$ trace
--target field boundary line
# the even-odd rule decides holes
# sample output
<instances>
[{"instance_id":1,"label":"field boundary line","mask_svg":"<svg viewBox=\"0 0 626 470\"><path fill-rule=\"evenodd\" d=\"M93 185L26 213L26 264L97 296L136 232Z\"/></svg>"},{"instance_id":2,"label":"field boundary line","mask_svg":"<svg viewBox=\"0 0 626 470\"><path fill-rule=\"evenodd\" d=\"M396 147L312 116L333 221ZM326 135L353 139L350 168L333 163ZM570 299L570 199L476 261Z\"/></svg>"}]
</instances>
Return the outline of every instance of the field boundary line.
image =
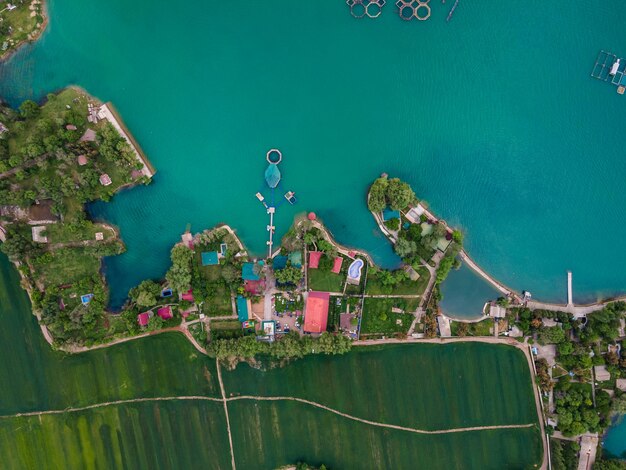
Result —
<instances>
[{"instance_id":1,"label":"field boundary line","mask_svg":"<svg viewBox=\"0 0 626 470\"><path fill-rule=\"evenodd\" d=\"M426 430L373 421L361 418L339 411L316 402L296 397L280 396L267 397L255 396L238 396L236 397L226 398L225 401L249 400L252 401L294 401L310 405L325 410L343 417L349 419L374 426L387 428L422 434L429 434L434 435L487 430L510 429L520 429L529 428L536 425L533 423L528 424L506 425L499 425L481 426L435 430Z\"/></svg>"},{"instance_id":2,"label":"field boundary line","mask_svg":"<svg viewBox=\"0 0 626 470\"><path fill-rule=\"evenodd\" d=\"M27 417L60 414L77 412L100 408L135 403L182 400L195 401L202 401L223 402L222 398L203 396L170 396L166 397L160 397L138 398L112 401L83 406L84 407L70 407L63 409L23 412L10 415L0 415L0 419L7 419L21 417Z\"/></svg>"},{"instance_id":3,"label":"field boundary line","mask_svg":"<svg viewBox=\"0 0 626 470\"><path fill-rule=\"evenodd\" d=\"M216 364L217 370L218 380L220 387L222 398L221 400L223 403L226 420L228 437L230 446L231 459L232 469L236 470L236 466L235 462L233 442L232 437L229 419L228 405L228 401L226 397L225 390L221 374L221 367L218 359L216 359Z\"/></svg>"}]
</instances>

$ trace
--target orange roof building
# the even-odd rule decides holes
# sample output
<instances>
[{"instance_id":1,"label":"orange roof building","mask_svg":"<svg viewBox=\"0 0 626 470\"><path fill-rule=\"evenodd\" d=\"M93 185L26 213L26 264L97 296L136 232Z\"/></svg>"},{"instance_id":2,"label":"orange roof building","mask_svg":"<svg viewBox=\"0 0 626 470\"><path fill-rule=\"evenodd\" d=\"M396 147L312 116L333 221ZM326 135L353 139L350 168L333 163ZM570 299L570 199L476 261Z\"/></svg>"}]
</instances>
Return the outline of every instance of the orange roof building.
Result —
<instances>
[{"instance_id":1,"label":"orange roof building","mask_svg":"<svg viewBox=\"0 0 626 470\"><path fill-rule=\"evenodd\" d=\"M328 316L330 294L327 292L322 292L312 291L309 292L306 304L305 316L303 330L306 333L321 333L326 331Z\"/></svg>"}]
</instances>

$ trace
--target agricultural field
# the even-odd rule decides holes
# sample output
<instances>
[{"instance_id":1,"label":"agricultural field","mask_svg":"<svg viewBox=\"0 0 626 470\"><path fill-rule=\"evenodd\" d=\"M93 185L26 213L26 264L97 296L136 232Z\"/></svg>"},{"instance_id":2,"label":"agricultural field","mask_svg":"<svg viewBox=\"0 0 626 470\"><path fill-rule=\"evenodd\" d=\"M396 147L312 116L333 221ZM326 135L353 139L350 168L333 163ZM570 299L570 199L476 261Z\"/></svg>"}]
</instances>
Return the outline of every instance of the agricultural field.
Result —
<instances>
[{"instance_id":1,"label":"agricultural field","mask_svg":"<svg viewBox=\"0 0 626 470\"><path fill-rule=\"evenodd\" d=\"M252 468L271 469L302 460L313 465L324 464L330 468L347 469L486 469L516 469L531 468L541 460L541 443L539 433L535 428L455 433L440 435L423 435L391 429L385 429L347 419L326 411L303 404L291 402L255 402L243 401L229 402L229 413L235 448L235 459L237 468Z\"/></svg>"},{"instance_id":2,"label":"agricultural field","mask_svg":"<svg viewBox=\"0 0 626 470\"><path fill-rule=\"evenodd\" d=\"M202 401L169 401L167 402L132 403L58 415L46 415L39 417L22 417L0 420L0 454L2 458L2 467L8 469L73 469L96 468L106 469L117 468L183 468L232 469L224 410L222 403Z\"/></svg>"},{"instance_id":3,"label":"agricultural field","mask_svg":"<svg viewBox=\"0 0 626 470\"><path fill-rule=\"evenodd\" d=\"M31 313L28 297L19 286L19 276L3 255L0 259L0 316L2 323L0 330L0 355L4 364L0 369L0 383L4 384L0 404L0 414L10 414L18 412L64 408L70 406L80 406L107 401L143 397L183 395L199 395L218 396L219 392L214 361L198 353L181 334L168 333L121 344L117 346L74 355L53 351L45 341L35 318Z\"/></svg>"},{"instance_id":4,"label":"agricultural field","mask_svg":"<svg viewBox=\"0 0 626 470\"><path fill-rule=\"evenodd\" d=\"M475 426L538 423L527 362L522 352L513 347L480 343L452 343L447 345L427 344L415 344L356 347L349 354L341 356L309 356L290 366L262 371L241 363L234 371L222 373L227 395L293 396L314 401L346 413L375 421L430 430ZM507 397L490 399L486 405L486 397Z\"/></svg>"},{"instance_id":5,"label":"agricultural field","mask_svg":"<svg viewBox=\"0 0 626 470\"><path fill-rule=\"evenodd\" d=\"M527 428L428 435L378 427L343 417L308 404L282 400L274 402L230 400L228 404L237 467L269 469L301 460L326 464L331 468L459 468L522 468L531 467L540 460L541 447L528 368L522 353L513 347L474 343L356 347L345 356L309 356L285 367L263 371L241 364L231 372L222 368L226 397L235 398L240 395L301 397L362 419L427 430L493 425L531 425ZM4 257L0 257L0 353L5 367L0 368L0 383L4 384L0 410L0 453L6 468L230 468L230 454L222 403L202 400L171 400L117 404L86 410L36 416L6 417L21 412L58 410L120 400L183 396L220 397L215 361L199 354L181 334L165 333L86 353L69 355L52 350L44 340L30 309L28 298L19 287L19 277Z\"/></svg>"}]
</instances>

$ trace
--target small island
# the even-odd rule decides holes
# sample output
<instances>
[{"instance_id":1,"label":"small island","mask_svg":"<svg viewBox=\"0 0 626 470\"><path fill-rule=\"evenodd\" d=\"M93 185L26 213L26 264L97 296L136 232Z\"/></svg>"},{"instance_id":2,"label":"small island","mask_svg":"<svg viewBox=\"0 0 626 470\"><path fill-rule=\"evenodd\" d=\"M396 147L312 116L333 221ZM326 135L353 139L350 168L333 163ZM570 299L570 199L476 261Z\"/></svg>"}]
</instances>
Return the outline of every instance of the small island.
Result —
<instances>
[{"instance_id":1,"label":"small island","mask_svg":"<svg viewBox=\"0 0 626 470\"><path fill-rule=\"evenodd\" d=\"M20 47L26 43L34 41L39 37L46 27L47 23L47 17L45 0L11 0L0 4L0 60L6 59Z\"/></svg>"}]
</instances>

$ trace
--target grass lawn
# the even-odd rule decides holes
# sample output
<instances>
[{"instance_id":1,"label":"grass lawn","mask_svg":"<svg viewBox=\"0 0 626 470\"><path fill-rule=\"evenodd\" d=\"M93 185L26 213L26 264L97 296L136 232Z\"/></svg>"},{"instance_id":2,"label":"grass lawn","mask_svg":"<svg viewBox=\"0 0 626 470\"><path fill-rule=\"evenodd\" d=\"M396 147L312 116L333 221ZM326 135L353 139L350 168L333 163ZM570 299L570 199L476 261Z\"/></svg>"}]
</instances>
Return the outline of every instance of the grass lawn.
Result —
<instances>
[{"instance_id":1,"label":"grass lawn","mask_svg":"<svg viewBox=\"0 0 626 470\"><path fill-rule=\"evenodd\" d=\"M468 332L466 336L492 336L493 332L489 330L492 329L494 325L494 321L492 318L488 318L482 321L474 323L468 323ZM451 321L451 332L453 336L458 336L458 329L461 322L455 321Z\"/></svg>"},{"instance_id":2,"label":"grass lawn","mask_svg":"<svg viewBox=\"0 0 626 470\"><path fill-rule=\"evenodd\" d=\"M361 334L379 334L392 335L398 333L407 333L414 318L414 315L407 313L393 313L392 308L396 307L402 309L406 312L411 311L407 306L407 299L399 298L366 298L364 302L362 322L361 325Z\"/></svg>"},{"instance_id":3,"label":"grass lawn","mask_svg":"<svg viewBox=\"0 0 626 470\"><path fill-rule=\"evenodd\" d=\"M421 277L416 281L406 280L392 288L383 286L380 282L376 274L369 274L368 276L366 288L366 294L373 295L379 295L383 294L388 295L420 295L424 293L430 278L430 273L426 267L421 266L416 270Z\"/></svg>"},{"instance_id":4,"label":"grass lawn","mask_svg":"<svg viewBox=\"0 0 626 470\"><path fill-rule=\"evenodd\" d=\"M308 288L316 291L341 293L343 290L343 285L345 281L345 275L341 274L337 274L319 269L308 269Z\"/></svg>"},{"instance_id":5,"label":"grass lawn","mask_svg":"<svg viewBox=\"0 0 626 470\"><path fill-rule=\"evenodd\" d=\"M47 225L46 233L49 243L62 243L82 241L95 241L95 233L100 232L104 235L104 240L109 240L115 237L115 233L110 229L100 224L96 224L86 221L83 227L77 228L70 230L68 224L60 223Z\"/></svg>"},{"instance_id":6,"label":"grass lawn","mask_svg":"<svg viewBox=\"0 0 626 470\"><path fill-rule=\"evenodd\" d=\"M98 257L87 255L82 247L76 248L63 248L50 253L49 262L35 265L36 275L41 277L46 285L60 285L73 283L98 273L100 268L100 260Z\"/></svg>"},{"instance_id":7,"label":"grass lawn","mask_svg":"<svg viewBox=\"0 0 626 470\"><path fill-rule=\"evenodd\" d=\"M233 310L230 291L227 287L220 283L215 283L208 286L208 287L212 292L208 299L204 303L202 307L202 312L210 316L224 316L233 314Z\"/></svg>"}]
</instances>

